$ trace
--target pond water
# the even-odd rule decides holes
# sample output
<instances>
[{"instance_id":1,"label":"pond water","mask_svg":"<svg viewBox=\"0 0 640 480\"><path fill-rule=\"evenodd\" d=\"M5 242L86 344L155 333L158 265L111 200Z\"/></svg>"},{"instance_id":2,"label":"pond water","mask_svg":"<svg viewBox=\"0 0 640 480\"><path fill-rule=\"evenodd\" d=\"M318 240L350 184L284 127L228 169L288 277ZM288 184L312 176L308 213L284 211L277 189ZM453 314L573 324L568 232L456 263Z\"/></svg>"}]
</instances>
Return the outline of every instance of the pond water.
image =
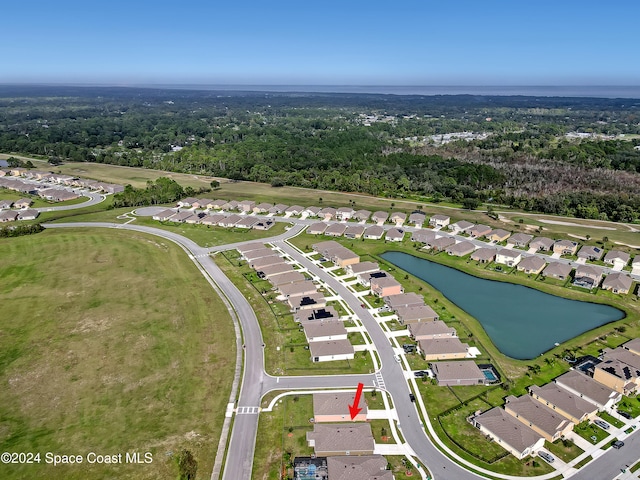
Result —
<instances>
[{"instance_id":1,"label":"pond water","mask_svg":"<svg viewBox=\"0 0 640 480\"><path fill-rule=\"evenodd\" d=\"M532 359L554 347L556 343L561 343L589 330L624 317L624 312L611 306L567 299L552 295L525 286L478 278L455 269L401 252L387 252L381 255L387 261L427 282L458 306L467 312L479 321L498 349L504 354L517 359Z\"/></svg>"}]
</instances>

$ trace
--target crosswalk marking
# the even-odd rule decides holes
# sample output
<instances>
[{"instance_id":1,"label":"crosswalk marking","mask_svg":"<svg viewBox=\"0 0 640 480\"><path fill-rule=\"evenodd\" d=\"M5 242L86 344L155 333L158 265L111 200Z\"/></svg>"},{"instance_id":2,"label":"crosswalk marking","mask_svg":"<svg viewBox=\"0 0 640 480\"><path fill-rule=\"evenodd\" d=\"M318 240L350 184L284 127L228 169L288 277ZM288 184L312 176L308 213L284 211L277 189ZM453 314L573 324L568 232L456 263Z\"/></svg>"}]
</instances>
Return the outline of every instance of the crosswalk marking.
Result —
<instances>
[{"instance_id":1,"label":"crosswalk marking","mask_svg":"<svg viewBox=\"0 0 640 480\"><path fill-rule=\"evenodd\" d=\"M376 383L380 389L386 389L384 381L382 374L379 371L375 373Z\"/></svg>"},{"instance_id":2,"label":"crosswalk marking","mask_svg":"<svg viewBox=\"0 0 640 480\"><path fill-rule=\"evenodd\" d=\"M236 412L237 415L244 414L258 414L260 410L260 407L237 407Z\"/></svg>"}]
</instances>

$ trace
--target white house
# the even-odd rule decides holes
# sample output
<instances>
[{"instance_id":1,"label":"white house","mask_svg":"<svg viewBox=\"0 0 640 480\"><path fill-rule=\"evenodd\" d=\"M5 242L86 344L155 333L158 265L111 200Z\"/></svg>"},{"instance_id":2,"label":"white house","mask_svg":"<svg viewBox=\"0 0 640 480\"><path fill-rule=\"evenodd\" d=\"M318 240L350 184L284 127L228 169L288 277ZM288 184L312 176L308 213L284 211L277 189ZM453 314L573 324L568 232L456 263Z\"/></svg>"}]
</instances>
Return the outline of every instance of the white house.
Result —
<instances>
[{"instance_id":1,"label":"white house","mask_svg":"<svg viewBox=\"0 0 640 480\"><path fill-rule=\"evenodd\" d=\"M496 256L495 263L503 264L512 267L517 265L521 261L522 257L521 252L514 250L502 249L497 252Z\"/></svg>"}]
</instances>

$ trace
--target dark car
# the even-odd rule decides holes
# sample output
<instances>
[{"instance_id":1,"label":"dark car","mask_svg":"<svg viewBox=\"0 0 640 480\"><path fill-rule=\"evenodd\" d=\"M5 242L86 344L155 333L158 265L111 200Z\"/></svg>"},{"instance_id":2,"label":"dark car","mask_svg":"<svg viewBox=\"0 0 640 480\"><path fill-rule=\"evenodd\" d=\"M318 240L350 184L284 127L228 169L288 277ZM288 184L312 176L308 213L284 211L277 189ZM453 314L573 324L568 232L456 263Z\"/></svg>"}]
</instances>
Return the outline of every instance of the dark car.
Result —
<instances>
[{"instance_id":1,"label":"dark car","mask_svg":"<svg viewBox=\"0 0 640 480\"><path fill-rule=\"evenodd\" d=\"M627 419L632 419L633 417L627 412L618 410L617 413L621 416Z\"/></svg>"},{"instance_id":2,"label":"dark car","mask_svg":"<svg viewBox=\"0 0 640 480\"><path fill-rule=\"evenodd\" d=\"M411 402L415 402L415 397L413 393L410 393L409 396Z\"/></svg>"},{"instance_id":3,"label":"dark car","mask_svg":"<svg viewBox=\"0 0 640 480\"><path fill-rule=\"evenodd\" d=\"M615 449L619 449L623 447L624 446L624 442L617 440L610 445Z\"/></svg>"},{"instance_id":4,"label":"dark car","mask_svg":"<svg viewBox=\"0 0 640 480\"><path fill-rule=\"evenodd\" d=\"M415 370L414 375L417 378L421 378L427 376L427 372L423 371L416 371Z\"/></svg>"}]
</instances>

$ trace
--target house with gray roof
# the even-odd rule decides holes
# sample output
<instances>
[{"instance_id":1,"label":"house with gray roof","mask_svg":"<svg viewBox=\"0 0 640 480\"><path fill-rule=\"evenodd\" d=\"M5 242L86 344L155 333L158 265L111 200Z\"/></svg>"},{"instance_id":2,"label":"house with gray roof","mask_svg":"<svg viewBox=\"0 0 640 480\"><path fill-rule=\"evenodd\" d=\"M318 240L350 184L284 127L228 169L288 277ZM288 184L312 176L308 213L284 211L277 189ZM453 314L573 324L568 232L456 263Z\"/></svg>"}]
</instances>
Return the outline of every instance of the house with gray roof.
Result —
<instances>
[{"instance_id":1,"label":"house with gray roof","mask_svg":"<svg viewBox=\"0 0 640 480\"><path fill-rule=\"evenodd\" d=\"M517 268L518 271L522 271L527 274L534 274L536 275L542 272L546 265L546 261L543 259L535 255L525 257L518 263Z\"/></svg>"},{"instance_id":2,"label":"house with gray roof","mask_svg":"<svg viewBox=\"0 0 640 480\"><path fill-rule=\"evenodd\" d=\"M198 199L194 197L188 197L178 201L177 204L180 207L192 207L194 203L198 203Z\"/></svg>"},{"instance_id":3,"label":"house with gray roof","mask_svg":"<svg viewBox=\"0 0 640 480\"><path fill-rule=\"evenodd\" d=\"M314 448L315 456L336 456L347 455L351 456L372 455L374 450L374 440L370 424L368 423L352 423L340 424L326 423L314 424L314 430L307 433L307 439L309 446Z\"/></svg>"},{"instance_id":4,"label":"house with gray roof","mask_svg":"<svg viewBox=\"0 0 640 480\"><path fill-rule=\"evenodd\" d=\"M526 248L529 243L533 238L533 236L528 234L520 233L516 233L509 238L507 243L516 247L521 248Z\"/></svg>"},{"instance_id":5,"label":"house with gray roof","mask_svg":"<svg viewBox=\"0 0 640 480\"><path fill-rule=\"evenodd\" d=\"M573 285L578 286L584 288L591 289L596 288L599 284L602 278L602 270L596 267L588 265L581 265L576 268L573 283Z\"/></svg>"},{"instance_id":6,"label":"house with gray roof","mask_svg":"<svg viewBox=\"0 0 640 480\"><path fill-rule=\"evenodd\" d=\"M488 240L492 242L496 242L497 243L505 241L511 236L511 232L507 231L503 229L493 229L487 236Z\"/></svg>"},{"instance_id":7,"label":"house with gray roof","mask_svg":"<svg viewBox=\"0 0 640 480\"><path fill-rule=\"evenodd\" d=\"M291 272L295 271L291 265L287 263L278 263L278 264L267 266L256 270L259 276L263 278L268 279L274 276L284 273Z\"/></svg>"},{"instance_id":8,"label":"house with gray roof","mask_svg":"<svg viewBox=\"0 0 640 480\"><path fill-rule=\"evenodd\" d=\"M348 265L345 269L348 274L356 276L361 274L370 273L377 271L379 271L379 267L378 263L374 262L367 261L365 262L361 262L354 264Z\"/></svg>"},{"instance_id":9,"label":"house with gray roof","mask_svg":"<svg viewBox=\"0 0 640 480\"><path fill-rule=\"evenodd\" d=\"M247 243L237 246L236 249L241 255L255 250L262 250L266 248L267 248L265 244L261 242L249 242L251 243Z\"/></svg>"},{"instance_id":10,"label":"house with gray roof","mask_svg":"<svg viewBox=\"0 0 640 480\"><path fill-rule=\"evenodd\" d=\"M354 209L350 207L341 207L337 209L336 215L339 220L341 220L345 221L351 219L355 213Z\"/></svg>"},{"instance_id":11,"label":"house with gray roof","mask_svg":"<svg viewBox=\"0 0 640 480\"><path fill-rule=\"evenodd\" d=\"M528 390L532 398L537 401L548 406L572 422L577 424L594 418L598 411L598 406L579 396L565 389L558 384L552 382L540 387L536 385L530 386Z\"/></svg>"},{"instance_id":12,"label":"house with gray roof","mask_svg":"<svg viewBox=\"0 0 640 480\"><path fill-rule=\"evenodd\" d=\"M394 310L401 307L419 306L424 305L424 298L421 296L413 292L412 292L399 295L395 295L384 298L385 304L389 306L391 310Z\"/></svg>"},{"instance_id":13,"label":"house with gray roof","mask_svg":"<svg viewBox=\"0 0 640 480\"><path fill-rule=\"evenodd\" d=\"M12 207L13 203L13 201L9 200L0 200L0 210L10 209Z\"/></svg>"},{"instance_id":14,"label":"house with gray roof","mask_svg":"<svg viewBox=\"0 0 640 480\"><path fill-rule=\"evenodd\" d=\"M242 252L242 257L246 260L250 262L259 258L278 254L277 252L263 245L263 248L251 249L252 250Z\"/></svg>"},{"instance_id":15,"label":"house with gray roof","mask_svg":"<svg viewBox=\"0 0 640 480\"><path fill-rule=\"evenodd\" d=\"M413 242L426 243L430 242L436 238L436 234L433 230L421 229L413 232L411 239Z\"/></svg>"},{"instance_id":16,"label":"house with gray roof","mask_svg":"<svg viewBox=\"0 0 640 480\"><path fill-rule=\"evenodd\" d=\"M554 242L552 239L545 237L536 237L529 243L529 247L534 249L537 251L549 251L553 248Z\"/></svg>"},{"instance_id":17,"label":"house with gray roof","mask_svg":"<svg viewBox=\"0 0 640 480\"><path fill-rule=\"evenodd\" d=\"M458 337L447 337L443 338L435 338L422 340L418 341L418 352L422 355L425 360L430 361L462 359L467 357L469 346L466 344L462 343Z\"/></svg>"},{"instance_id":18,"label":"house with gray roof","mask_svg":"<svg viewBox=\"0 0 640 480\"><path fill-rule=\"evenodd\" d=\"M516 397L512 395L506 398L504 407L505 411L541 435L548 441L552 443L571 432L573 428L573 423L566 418L549 407L527 395Z\"/></svg>"},{"instance_id":19,"label":"house with gray roof","mask_svg":"<svg viewBox=\"0 0 640 480\"><path fill-rule=\"evenodd\" d=\"M301 215L304 211L305 209L306 208L298 205L294 205L289 207L285 210L285 214L290 215Z\"/></svg>"},{"instance_id":20,"label":"house with gray roof","mask_svg":"<svg viewBox=\"0 0 640 480\"><path fill-rule=\"evenodd\" d=\"M336 217L337 211L335 208L330 207L326 207L324 208L318 212L318 217L323 219L327 221L331 220Z\"/></svg>"},{"instance_id":21,"label":"house with gray roof","mask_svg":"<svg viewBox=\"0 0 640 480\"><path fill-rule=\"evenodd\" d=\"M449 229L455 234L457 234L465 232L474 226L474 224L470 222L462 220L450 225L449 224Z\"/></svg>"},{"instance_id":22,"label":"house with gray roof","mask_svg":"<svg viewBox=\"0 0 640 480\"><path fill-rule=\"evenodd\" d=\"M305 281L306 277L301 273L295 270L285 272L269 277L268 279L273 286L278 287L288 284Z\"/></svg>"},{"instance_id":23,"label":"house with gray roof","mask_svg":"<svg viewBox=\"0 0 640 480\"><path fill-rule=\"evenodd\" d=\"M160 212L153 215L153 220L161 221L165 221L167 220L174 215L175 215L176 211L171 209L165 209Z\"/></svg>"},{"instance_id":24,"label":"house with gray roof","mask_svg":"<svg viewBox=\"0 0 640 480\"><path fill-rule=\"evenodd\" d=\"M316 235L323 234L327 228L327 224L323 222L316 222L318 223L314 223L308 227L307 228L307 233L309 234Z\"/></svg>"},{"instance_id":25,"label":"house with gray roof","mask_svg":"<svg viewBox=\"0 0 640 480\"><path fill-rule=\"evenodd\" d=\"M366 239L370 239L377 240L381 239L384 233L384 228L378 225L367 227L364 233L364 238Z\"/></svg>"},{"instance_id":26,"label":"house with gray roof","mask_svg":"<svg viewBox=\"0 0 640 480\"><path fill-rule=\"evenodd\" d=\"M621 394L595 380L591 377L577 370L570 370L570 371L556 378L554 382L570 392L581 397L594 404L601 410L605 410L611 408L621 400L622 396Z\"/></svg>"},{"instance_id":27,"label":"house with gray roof","mask_svg":"<svg viewBox=\"0 0 640 480\"><path fill-rule=\"evenodd\" d=\"M389 213L382 211L377 211L372 214L371 218L373 222L375 222L379 225L380 225L384 224L389 217Z\"/></svg>"},{"instance_id":28,"label":"house with gray roof","mask_svg":"<svg viewBox=\"0 0 640 480\"><path fill-rule=\"evenodd\" d=\"M326 307L326 297L321 293L316 291L310 294L304 294L287 297L287 301L290 307L290 311L294 312L298 312Z\"/></svg>"},{"instance_id":29,"label":"house with gray roof","mask_svg":"<svg viewBox=\"0 0 640 480\"><path fill-rule=\"evenodd\" d=\"M420 212L414 212L409 215L409 223L414 225L416 227L421 227L424 223L426 220L426 216L424 213Z\"/></svg>"},{"instance_id":30,"label":"house with gray roof","mask_svg":"<svg viewBox=\"0 0 640 480\"><path fill-rule=\"evenodd\" d=\"M398 227L402 226L405 223L407 216L405 213L399 212L395 212L391 214L390 218L390 222L395 224Z\"/></svg>"},{"instance_id":31,"label":"house with gray roof","mask_svg":"<svg viewBox=\"0 0 640 480\"><path fill-rule=\"evenodd\" d=\"M366 222L364 221L368 220L371 215L371 211L364 209L360 209L362 210L358 210L354 213L353 218L361 222Z\"/></svg>"},{"instance_id":32,"label":"house with gray roof","mask_svg":"<svg viewBox=\"0 0 640 480\"><path fill-rule=\"evenodd\" d=\"M557 254L566 255L575 255L579 246L577 242L572 241L564 239L556 241L553 245L553 252Z\"/></svg>"},{"instance_id":33,"label":"house with gray roof","mask_svg":"<svg viewBox=\"0 0 640 480\"><path fill-rule=\"evenodd\" d=\"M39 215L39 211L34 209L25 209L18 211L18 220L32 220L36 219Z\"/></svg>"},{"instance_id":34,"label":"house with gray roof","mask_svg":"<svg viewBox=\"0 0 640 480\"><path fill-rule=\"evenodd\" d=\"M446 248L446 254L454 256L461 257L471 253L475 250L474 244L468 241L464 241L451 245Z\"/></svg>"},{"instance_id":35,"label":"house with gray roof","mask_svg":"<svg viewBox=\"0 0 640 480\"><path fill-rule=\"evenodd\" d=\"M349 340L343 339L342 340L316 341L309 343L309 348L311 356L312 362L320 362L354 359L354 349Z\"/></svg>"},{"instance_id":36,"label":"house with gray roof","mask_svg":"<svg viewBox=\"0 0 640 480\"><path fill-rule=\"evenodd\" d=\"M286 211L289 207L288 205L283 204L279 203L281 204L276 204L271 208L268 211L268 213L273 215L277 215L281 214Z\"/></svg>"},{"instance_id":37,"label":"house with gray roof","mask_svg":"<svg viewBox=\"0 0 640 480\"><path fill-rule=\"evenodd\" d=\"M522 459L543 447L545 441L544 437L532 429L515 418L500 407L493 408L472 418L473 425L517 458Z\"/></svg>"},{"instance_id":38,"label":"house with gray roof","mask_svg":"<svg viewBox=\"0 0 640 480\"><path fill-rule=\"evenodd\" d=\"M355 396L355 392L329 392L325 393L313 393L313 407L314 423L339 422L361 422L367 420L368 409L367 404L362 400L359 405L362 409L356 417L352 420L350 414L349 405L354 405Z\"/></svg>"},{"instance_id":39,"label":"house with gray roof","mask_svg":"<svg viewBox=\"0 0 640 480\"><path fill-rule=\"evenodd\" d=\"M410 323L408 326L408 331L412 339L419 340L425 340L435 338L455 337L457 334L455 329L446 325L443 321L439 320L433 321L424 321L416 323ZM413 307L417 309L421 307Z\"/></svg>"},{"instance_id":40,"label":"house with gray roof","mask_svg":"<svg viewBox=\"0 0 640 480\"><path fill-rule=\"evenodd\" d=\"M216 226L220 224L220 223L225 217L225 215L219 214L215 214L211 215L206 215L201 219L201 223L204 225L212 226Z\"/></svg>"},{"instance_id":41,"label":"house with gray roof","mask_svg":"<svg viewBox=\"0 0 640 480\"><path fill-rule=\"evenodd\" d=\"M254 214L266 214L273 206L273 204L264 202L254 206L252 210Z\"/></svg>"},{"instance_id":42,"label":"house with gray roof","mask_svg":"<svg viewBox=\"0 0 640 480\"><path fill-rule=\"evenodd\" d=\"M361 238L365 231L365 226L363 225L351 225L347 226L344 232L344 236L345 238L356 239Z\"/></svg>"},{"instance_id":43,"label":"house with gray roof","mask_svg":"<svg viewBox=\"0 0 640 480\"><path fill-rule=\"evenodd\" d=\"M390 228L386 233L385 238L387 241L400 242L404 239L405 231L399 228Z\"/></svg>"},{"instance_id":44,"label":"house with gray roof","mask_svg":"<svg viewBox=\"0 0 640 480\"><path fill-rule=\"evenodd\" d=\"M174 222L183 223L190 217L194 214L190 211L179 211L169 218L167 220Z\"/></svg>"},{"instance_id":45,"label":"house with gray roof","mask_svg":"<svg viewBox=\"0 0 640 480\"><path fill-rule=\"evenodd\" d=\"M347 227L345 224L339 223L333 223L328 226L324 232L324 235L330 236L339 237L343 235Z\"/></svg>"},{"instance_id":46,"label":"house with gray roof","mask_svg":"<svg viewBox=\"0 0 640 480\"><path fill-rule=\"evenodd\" d=\"M640 387L640 356L628 350L619 347L612 351L605 351L604 357L603 361L594 367L593 379L614 390L624 395L630 395L637 391Z\"/></svg>"},{"instance_id":47,"label":"house with gray roof","mask_svg":"<svg viewBox=\"0 0 640 480\"><path fill-rule=\"evenodd\" d=\"M319 307L310 308L301 310L294 315L294 321L302 323L302 322L323 321L340 321L340 316L333 306L326 306L321 308Z\"/></svg>"},{"instance_id":48,"label":"house with gray roof","mask_svg":"<svg viewBox=\"0 0 640 480\"><path fill-rule=\"evenodd\" d=\"M628 294L632 287L633 279L629 275L622 273L618 272L614 272L606 276L602 284L602 289L609 290L613 293L624 295Z\"/></svg>"},{"instance_id":49,"label":"house with gray roof","mask_svg":"<svg viewBox=\"0 0 640 480\"><path fill-rule=\"evenodd\" d=\"M347 340L347 331L342 322L336 319L332 320L322 320L304 321L300 322L302 326L308 343L322 341Z\"/></svg>"},{"instance_id":50,"label":"house with gray roof","mask_svg":"<svg viewBox=\"0 0 640 480\"><path fill-rule=\"evenodd\" d=\"M251 216L247 216L238 221L234 226L238 228L242 228L249 229L253 228L255 224L256 224L260 221L256 218Z\"/></svg>"},{"instance_id":51,"label":"house with gray roof","mask_svg":"<svg viewBox=\"0 0 640 480\"><path fill-rule=\"evenodd\" d=\"M443 228L450 224L450 217L445 215L437 214L430 217L429 224L430 225L435 228Z\"/></svg>"},{"instance_id":52,"label":"house with gray roof","mask_svg":"<svg viewBox=\"0 0 640 480\"><path fill-rule=\"evenodd\" d=\"M312 206L306 208L303 212L303 214L305 214L309 217L317 217L321 209L320 207Z\"/></svg>"},{"instance_id":53,"label":"house with gray roof","mask_svg":"<svg viewBox=\"0 0 640 480\"><path fill-rule=\"evenodd\" d=\"M640 338L630 340L622 345L623 348L635 354L636 355L640 356Z\"/></svg>"},{"instance_id":54,"label":"house with gray roof","mask_svg":"<svg viewBox=\"0 0 640 480\"><path fill-rule=\"evenodd\" d=\"M223 227L229 228L233 227L239 222L244 218L242 216L235 214L233 214L226 217L220 221L219 225Z\"/></svg>"},{"instance_id":55,"label":"house with gray roof","mask_svg":"<svg viewBox=\"0 0 640 480\"><path fill-rule=\"evenodd\" d=\"M444 251L450 246L454 245L456 242L454 238L449 236L442 236L444 237L437 238L427 244L431 248L435 251Z\"/></svg>"},{"instance_id":56,"label":"house with gray roof","mask_svg":"<svg viewBox=\"0 0 640 480\"><path fill-rule=\"evenodd\" d=\"M388 463L385 457L380 455L350 456L331 456L327 458L328 472L328 478L332 480L393 480L394 478L392 471L387 469Z\"/></svg>"},{"instance_id":57,"label":"house with gray roof","mask_svg":"<svg viewBox=\"0 0 640 480\"><path fill-rule=\"evenodd\" d=\"M578 257L586 260L593 261L599 260L602 256L604 252L602 248L595 246L585 245L578 251L577 256Z\"/></svg>"},{"instance_id":58,"label":"house with gray roof","mask_svg":"<svg viewBox=\"0 0 640 480\"><path fill-rule=\"evenodd\" d=\"M299 282L286 284L278 287L278 291L286 298L291 296L304 295L308 295L316 292L317 289L314 283L310 281L301 281Z\"/></svg>"},{"instance_id":59,"label":"house with gray roof","mask_svg":"<svg viewBox=\"0 0 640 480\"><path fill-rule=\"evenodd\" d=\"M33 200L32 200L28 198L22 198L14 202L14 208L23 209L30 207L33 203Z\"/></svg>"},{"instance_id":60,"label":"house with gray roof","mask_svg":"<svg viewBox=\"0 0 640 480\"><path fill-rule=\"evenodd\" d=\"M625 252L616 250L611 250L606 254L604 258L604 262L612 265L614 269L618 270L622 270L629 262L630 258L629 254Z\"/></svg>"},{"instance_id":61,"label":"house with gray roof","mask_svg":"<svg viewBox=\"0 0 640 480\"><path fill-rule=\"evenodd\" d=\"M271 255L267 256L256 259L248 262L251 268L257 271L265 267L282 263L286 263L283 258L278 255L275 252Z\"/></svg>"},{"instance_id":62,"label":"house with gray roof","mask_svg":"<svg viewBox=\"0 0 640 480\"><path fill-rule=\"evenodd\" d=\"M506 265L510 267L516 266L522 259L522 252L517 250L512 250L504 248L499 250L496 254L495 262L501 264Z\"/></svg>"},{"instance_id":63,"label":"house with gray roof","mask_svg":"<svg viewBox=\"0 0 640 480\"><path fill-rule=\"evenodd\" d=\"M476 261L480 263L488 263L494 261L497 253L497 249L488 247L481 247L473 252L471 255L471 260Z\"/></svg>"},{"instance_id":64,"label":"house with gray roof","mask_svg":"<svg viewBox=\"0 0 640 480\"><path fill-rule=\"evenodd\" d=\"M489 226L481 224L478 224L471 227L467 230L467 233L473 238L477 238L488 235L491 231L492 230Z\"/></svg>"},{"instance_id":65,"label":"house with gray roof","mask_svg":"<svg viewBox=\"0 0 640 480\"><path fill-rule=\"evenodd\" d=\"M567 264L558 262L554 262L552 261L544 268L543 273L546 277L556 278L560 280L565 280L569 277L572 270L571 266Z\"/></svg>"},{"instance_id":66,"label":"house with gray roof","mask_svg":"<svg viewBox=\"0 0 640 480\"><path fill-rule=\"evenodd\" d=\"M446 386L483 385L486 379L483 373L474 361L470 360L452 361L434 362L430 363L430 367L437 381L439 386Z\"/></svg>"},{"instance_id":67,"label":"house with gray roof","mask_svg":"<svg viewBox=\"0 0 640 480\"><path fill-rule=\"evenodd\" d=\"M431 323L439 319L439 315L428 305L420 304L422 305L401 306L395 308L395 311L398 316L398 319L401 324L405 325L421 323Z\"/></svg>"}]
</instances>

